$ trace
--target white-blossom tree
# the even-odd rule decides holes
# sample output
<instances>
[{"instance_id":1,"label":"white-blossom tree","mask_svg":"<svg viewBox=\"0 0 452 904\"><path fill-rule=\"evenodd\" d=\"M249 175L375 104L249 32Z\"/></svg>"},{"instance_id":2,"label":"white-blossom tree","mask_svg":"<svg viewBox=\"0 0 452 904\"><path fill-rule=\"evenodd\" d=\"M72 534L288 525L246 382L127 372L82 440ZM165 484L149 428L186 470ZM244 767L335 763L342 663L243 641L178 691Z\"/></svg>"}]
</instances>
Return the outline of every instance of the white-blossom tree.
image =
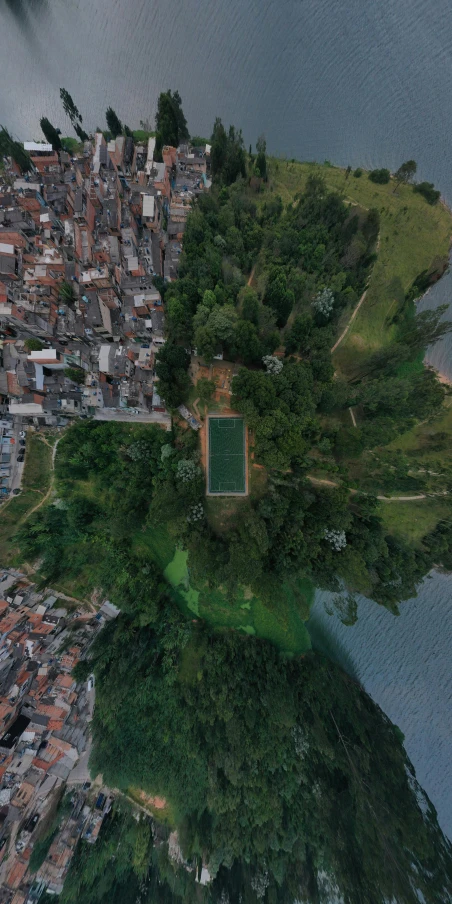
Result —
<instances>
[{"instance_id":1,"label":"white-blossom tree","mask_svg":"<svg viewBox=\"0 0 452 904\"><path fill-rule=\"evenodd\" d=\"M317 295L312 304L315 312L327 318L331 317L334 305L334 295L330 288L323 288Z\"/></svg>"},{"instance_id":2,"label":"white-blossom tree","mask_svg":"<svg viewBox=\"0 0 452 904\"><path fill-rule=\"evenodd\" d=\"M177 467L177 478L183 483L187 483L191 481L197 477L201 473L199 468L194 461L190 460L179 460Z\"/></svg>"},{"instance_id":3,"label":"white-blossom tree","mask_svg":"<svg viewBox=\"0 0 452 904\"><path fill-rule=\"evenodd\" d=\"M283 363L280 358L271 355L267 355L262 358L262 361L266 368L268 373L273 375L277 375L282 371L283 367Z\"/></svg>"},{"instance_id":4,"label":"white-blossom tree","mask_svg":"<svg viewBox=\"0 0 452 904\"><path fill-rule=\"evenodd\" d=\"M251 886L256 895L259 900L263 899L265 895L267 887L269 886L269 877L268 872L269 871L265 870L260 873L253 876L251 880Z\"/></svg>"},{"instance_id":5,"label":"white-blossom tree","mask_svg":"<svg viewBox=\"0 0 452 904\"><path fill-rule=\"evenodd\" d=\"M325 530L324 538L332 547L335 551L339 551L345 548L347 545L346 535L344 530L333 530Z\"/></svg>"},{"instance_id":6,"label":"white-blossom tree","mask_svg":"<svg viewBox=\"0 0 452 904\"><path fill-rule=\"evenodd\" d=\"M204 515L204 511L202 503L198 503L192 506L191 506L186 517L187 522L192 523L198 522L203 519Z\"/></svg>"}]
</instances>

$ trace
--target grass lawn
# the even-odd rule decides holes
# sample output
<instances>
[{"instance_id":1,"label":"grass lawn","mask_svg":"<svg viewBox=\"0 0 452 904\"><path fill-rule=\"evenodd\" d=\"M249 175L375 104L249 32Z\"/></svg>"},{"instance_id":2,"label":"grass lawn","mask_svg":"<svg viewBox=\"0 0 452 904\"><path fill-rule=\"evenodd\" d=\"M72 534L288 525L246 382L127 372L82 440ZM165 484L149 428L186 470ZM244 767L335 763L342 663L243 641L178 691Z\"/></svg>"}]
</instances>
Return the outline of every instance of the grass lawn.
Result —
<instances>
[{"instance_id":1,"label":"grass lawn","mask_svg":"<svg viewBox=\"0 0 452 904\"><path fill-rule=\"evenodd\" d=\"M381 503L378 514L382 518L383 524L389 533L404 540L414 546L419 547L424 536L434 529L439 521L451 514L450 504L444 500L429 497L417 502L404 502L396 501L388 503Z\"/></svg>"},{"instance_id":2,"label":"grass lawn","mask_svg":"<svg viewBox=\"0 0 452 904\"><path fill-rule=\"evenodd\" d=\"M23 521L34 506L37 505L42 498L41 494L32 490L28 490L13 498L7 503L3 504L0 510L0 564L4 567L11 564L17 555L18 550L13 541L13 537L21 521Z\"/></svg>"},{"instance_id":3,"label":"grass lawn","mask_svg":"<svg viewBox=\"0 0 452 904\"><path fill-rule=\"evenodd\" d=\"M155 131L148 131L140 129L132 131L133 137L136 142L140 142L147 141L151 137L155 137L156 133Z\"/></svg>"},{"instance_id":4,"label":"grass lawn","mask_svg":"<svg viewBox=\"0 0 452 904\"><path fill-rule=\"evenodd\" d=\"M435 434L444 433L452 434L452 397L448 397L442 410L438 415L429 419L425 422L415 426L409 431L402 434L390 443L387 448L391 450L400 450L406 453L416 452L416 460L424 462L432 461L433 457L438 457L438 452L432 451ZM446 448L440 450L441 460L448 459L452 460L452 444L447 444Z\"/></svg>"},{"instance_id":5,"label":"grass lawn","mask_svg":"<svg viewBox=\"0 0 452 904\"><path fill-rule=\"evenodd\" d=\"M123 794L126 799L138 804L155 817L157 820L170 828L174 828L176 824L174 811L170 803L166 800L145 792L138 788L131 787ZM160 806L164 802L164 807ZM157 802L159 806L155 806Z\"/></svg>"},{"instance_id":6,"label":"grass lawn","mask_svg":"<svg viewBox=\"0 0 452 904\"><path fill-rule=\"evenodd\" d=\"M62 137L61 140L63 147L69 154L74 155L78 154L83 153L84 148L84 144L76 139L70 136L68 137Z\"/></svg>"},{"instance_id":7,"label":"grass lawn","mask_svg":"<svg viewBox=\"0 0 452 904\"><path fill-rule=\"evenodd\" d=\"M154 527L149 526L144 530L141 528L135 532L131 539L132 547L133 552L139 554L149 554L152 559L157 563L162 570L165 570L174 557L176 550L175 544L173 539L164 525L158 525Z\"/></svg>"},{"instance_id":8,"label":"grass lawn","mask_svg":"<svg viewBox=\"0 0 452 904\"><path fill-rule=\"evenodd\" d=\"M20 524L39 503L47 492L50 485L52 450L39 435L28 433L22 485L22 492L2 505L0 509L0 564L4 566L13 564L16 560L18 554L18 550L14 543L13 538Z\"/></svg>"},{"instance_id":9,"label":"grass lawn","mask_svg":"<svg viewBox=\"0 0 452 904\"><path fill-rule=\"evenodd\" d=\"M22 485L23 489L30 489L37 490L44 494L49 490L50 481L52 451L51 444L47 444L40 434L30 433L27 436L26 452Z\"/></svg>"},{"instance_id":10,"label":"grass lawn","mask_svg":"<svg viewBox=\"0 0 452 904\"><path fill-rule=\"evenodd\" d=\"M211 588L207 585L195 587L191 585L187 564L188 555L187 551L176 548L173 540L164 526L159 525L135 532L132 541L133 551L148 554L164 572L164 576L173 589L174 600L189 618L200 617L213 627L220 629L233 628L268 639L284 652L294 654L301 654L310 648L309 635L305 626L314 592L311 582L307 579L282 583L276 581L270 588L271 578L267 577L260 596L253 593L250 588L240 587L237 593L231 597L225 587ZM238 503L250 503L246 500L226 497L212 500L216 504L221 502L236 503L228 507L228 516L233 519ZM223 511L215 513L221 518L222 530L226 529Z\"/></svg>"},{"instance_id":11,"label":"grass lawn","mask_svg":"<svg viewBox=\"0 0 452 904\"><path fill-rule=\"evenodd\" d=\"M250 509L250 501L248 497L232 496L206 496L205 501L205 508L208 521L211 526L216 533L221 534L226 533L235 526L236 518L239 514L244 512Z\"/></svg>"},{"instance_id":12,"label":"grass lawn","mask_svg":"<svg viewBox=\"0 0 452 904\"><path fill-rule=\"evenodd\" d=\"M334 355L336 368L346 373L369 353L389 343L392 337L392 327L388 327L387 322L397 303L420 272L447 260L450 239L452 232L452 213L441 204L430 206L420 194L415 194L410 186L400 186L394 194L394 181L386 185L378 185L371 182L364 171L360 179L350 176L346 181L344 169L316 164L289 162L272 159L269 164L270 186L288 204L305 185L308 175L315 172L321 174L330 189L340 192L344 199L363 208L378 208L381 219L380 250L372 272L366 297L348 333Z\"/></svg>"}]
</instances>

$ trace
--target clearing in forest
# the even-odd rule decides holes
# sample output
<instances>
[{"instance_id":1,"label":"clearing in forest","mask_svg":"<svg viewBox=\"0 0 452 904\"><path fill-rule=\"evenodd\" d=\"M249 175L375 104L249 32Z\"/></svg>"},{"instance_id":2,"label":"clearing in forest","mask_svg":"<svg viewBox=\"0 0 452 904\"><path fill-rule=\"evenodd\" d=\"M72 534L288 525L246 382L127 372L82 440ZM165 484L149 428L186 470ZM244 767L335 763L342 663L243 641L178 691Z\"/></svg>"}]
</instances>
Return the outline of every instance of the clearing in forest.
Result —
<instances>
[{"instance_id":1,"label":"clearing in forest","mask_svg":"<svg viewBox=\"0 0 452 904\"><path fill-rule=\"evenodd\" d=\"M210 416L208 420L208 494L223 495L243 495L247 493L246 459L246 436L244 420L240 417L226 417Z\"/></svg>"}]
</instances>

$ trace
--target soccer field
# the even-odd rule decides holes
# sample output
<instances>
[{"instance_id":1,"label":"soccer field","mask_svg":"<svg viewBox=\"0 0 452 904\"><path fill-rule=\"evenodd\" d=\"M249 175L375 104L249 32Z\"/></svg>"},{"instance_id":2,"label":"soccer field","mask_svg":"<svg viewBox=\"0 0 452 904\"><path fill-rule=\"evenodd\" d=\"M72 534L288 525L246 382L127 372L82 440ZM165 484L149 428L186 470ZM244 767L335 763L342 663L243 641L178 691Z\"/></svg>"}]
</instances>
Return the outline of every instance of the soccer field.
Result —
<instances>
[{"instance_id":1,"label":"soccer field","mask_svg":"<svg viewBox=\"0 0 452 904\"><path fill-rule=\"evenodd\" d=\"M209 417L208 436L209 445L208 468L208 492L212 494L246 494L246 468L245 427L243 418L237 417Z\"/></svg>"}]
</instances>

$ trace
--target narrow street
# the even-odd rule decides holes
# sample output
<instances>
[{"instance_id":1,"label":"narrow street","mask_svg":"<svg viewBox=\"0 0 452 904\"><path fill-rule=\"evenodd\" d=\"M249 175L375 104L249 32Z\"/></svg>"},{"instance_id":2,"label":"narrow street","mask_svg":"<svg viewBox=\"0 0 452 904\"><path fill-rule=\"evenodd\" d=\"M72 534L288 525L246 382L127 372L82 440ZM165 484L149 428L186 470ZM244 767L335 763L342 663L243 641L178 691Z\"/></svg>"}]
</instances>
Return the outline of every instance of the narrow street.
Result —
<instances>
[{"instance_id":1,"label":"narrow street","mask_svg":"<svg viewBox=\"0 0 452 904\"><path fill-rule=\"evenodd\" d=\"M15 417L13 423L13 432L14 444L11 444L11 480L10 482L11 494L14 489L20 488L21 484L24 465L24 462L18 462L17 460L20 450L26 448L20 446L20 433L23 429L22 423L23 423L22 417Z\"/></svg>"},{"instance_id":2,"label":"narrow street","mask_svg":"<svg viewBox=\"0 0 452 904\"><path fill-rule=\"evenodd\" d=\"M171 429L171 416L163 412L132 413L129 409L120 409L104 408L102 409L97 409L94 418L95 420L106 421L112 421L134 423L152 423L164 425L168 431Z\"/></svg>"}]
</instances>

